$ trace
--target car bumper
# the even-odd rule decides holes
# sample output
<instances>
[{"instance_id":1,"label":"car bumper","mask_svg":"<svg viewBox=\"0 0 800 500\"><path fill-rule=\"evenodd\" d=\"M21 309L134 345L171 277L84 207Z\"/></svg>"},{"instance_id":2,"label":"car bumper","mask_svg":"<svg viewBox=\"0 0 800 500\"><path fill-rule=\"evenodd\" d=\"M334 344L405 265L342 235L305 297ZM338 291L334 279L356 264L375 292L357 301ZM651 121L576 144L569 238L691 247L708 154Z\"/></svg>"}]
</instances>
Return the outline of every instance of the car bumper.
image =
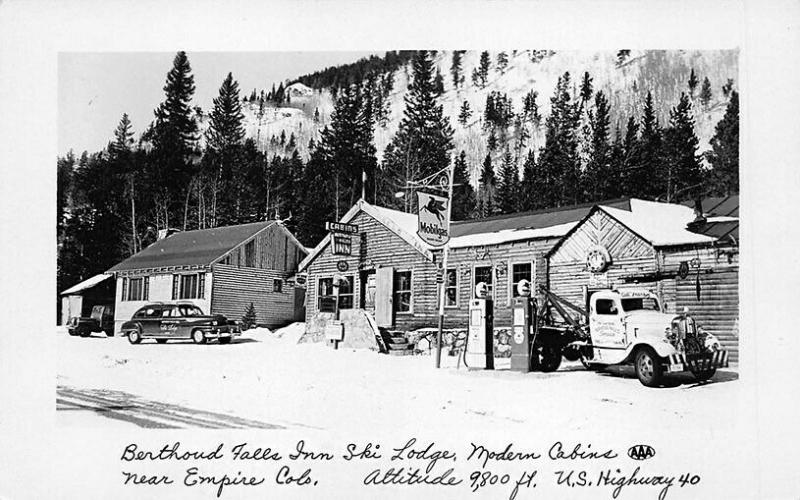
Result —
<instances>
[{"instance_id":1,"label":"car bumper","mask_svg":"<svg viewBox=\"0 0 800 500\"><path fill-rule=\"evenodd\" d=\"M241 335L241 330L237 328L232 328L225 327L221 328L209 328L203 330L206 338L216 338L235 337Z\"/></svg>"},{"instance_id":2,"label":"car bumper","mask_svg":"<svg viewBox=\"0 0 800 500\"><path fill-rule=\"evenodd\" d=\"M667 372L671 373L687 371L703 371L711 369L724 368L729 366L727 350L718 350L711 352L693 354L679 353L670 355L667 359Z\"/></svg>"}]
</instances>

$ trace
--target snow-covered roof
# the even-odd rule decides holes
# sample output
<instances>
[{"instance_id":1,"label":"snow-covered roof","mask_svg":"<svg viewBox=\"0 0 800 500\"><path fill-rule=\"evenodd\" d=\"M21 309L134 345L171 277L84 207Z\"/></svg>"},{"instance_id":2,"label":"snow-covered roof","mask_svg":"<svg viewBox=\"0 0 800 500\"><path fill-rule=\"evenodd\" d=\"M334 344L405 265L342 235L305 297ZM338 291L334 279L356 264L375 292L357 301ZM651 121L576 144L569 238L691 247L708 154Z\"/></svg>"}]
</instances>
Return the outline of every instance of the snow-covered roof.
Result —
<instances>
[{"instance_id":1,"label":"snow-covered roof","mask_svg":"<svg viewBox=\"0 0 800 500\"><path fill-rule=\"evenodd\" d=\"M423 241L416 233L418 225L416 214L409 213L372 205L361 199L340 219L340 223L349 223L361 212L367 213L425 256L429 260L433 261L432 247ZM300 271L304 270L331 241L331 236L329 233L300 263L298 269Z\"/></svg>"},{"instance_id":2,"label":"snow-covered roof","mask_svg":"<svg viewBox=\"0 0 800 500\"><path fill-rule=\"evenodd\" d=\"M687 229L687 224L693 221L695 217L693 209L686 206L676 204L656 202L631 198L630 203L630 211L622 210L610 206L598 205L599 208L607 213L629 229L655 246L669 246L689 244L701 244L714 242L716 238L692 232Z\"/></svg>"},{"instance_id":3,"label":"snow-covered roof","mask_svg":"<svg viewBox=\"0 0 800 500\"><path fill-rule=\"evenodd\" d=\"M76 294L81 291L89 289L112 277L112 275L108 274L98 274L75 285L61 292L61 295L65 295Z\"/></svg>"},{"instance_id":4,"label":"snow-covered roof","mask_svg":"<svg viewBox=\"0 0 800 500\"><path fill-rule=\"evenodd\" d=\"M493 245L515 241L543 238L555 238L563 236L579 222L575 221L556 225L548 227L516 229L506 229L493 232L472 234L451 238L449 248L463 248L487 245Z\"/></svg>"}]
</instances>

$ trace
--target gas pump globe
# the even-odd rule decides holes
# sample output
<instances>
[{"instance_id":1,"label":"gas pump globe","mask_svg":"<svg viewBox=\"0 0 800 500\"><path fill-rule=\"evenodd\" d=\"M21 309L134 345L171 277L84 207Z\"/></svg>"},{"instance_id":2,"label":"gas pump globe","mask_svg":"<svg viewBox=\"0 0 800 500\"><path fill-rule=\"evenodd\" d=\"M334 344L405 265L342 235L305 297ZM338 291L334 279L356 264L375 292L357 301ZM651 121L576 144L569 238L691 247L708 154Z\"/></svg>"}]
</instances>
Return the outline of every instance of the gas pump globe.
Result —
<instances>
[{"instance_id":1,"label":"gas pump globe","mask_svg":"<svg viewBox=\"0 0 800 500\"><path fill-rule=\"evenodd\" d=\"M489 296L489 289L486 283L480 282L475 287L475 298L469 301L469 327L465 357L465 361L468 367L474 369L494 369L493 301Z\"/></svg>"}]
</instances>

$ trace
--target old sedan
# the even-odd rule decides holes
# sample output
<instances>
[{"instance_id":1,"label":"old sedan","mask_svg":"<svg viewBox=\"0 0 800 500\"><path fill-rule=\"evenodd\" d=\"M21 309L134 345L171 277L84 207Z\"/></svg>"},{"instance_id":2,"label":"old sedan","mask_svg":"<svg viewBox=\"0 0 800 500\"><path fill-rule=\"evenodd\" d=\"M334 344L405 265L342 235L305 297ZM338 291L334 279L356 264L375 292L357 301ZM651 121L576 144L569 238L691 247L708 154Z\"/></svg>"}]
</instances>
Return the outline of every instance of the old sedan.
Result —
<instances>
[{"instance_id":1,"label":"old sedan","mask_svg":"<svg viewBox=\"0 0 800 500\"><path fill-rule=\"evenodd\" d=\"M130 344L138 344L144 339L150 338L154 339L159 343L165 343L169 340L191 340L197 344L202 344L211 339L217 339L220 344L229 344L234 337L241 334L241 329L236 321L231 321L222 315L205 315L200 308L192 304L149 304L136 311L130 321L125 322L121 327L122 334L127 336Z\"/></svg>"}]
</instances>

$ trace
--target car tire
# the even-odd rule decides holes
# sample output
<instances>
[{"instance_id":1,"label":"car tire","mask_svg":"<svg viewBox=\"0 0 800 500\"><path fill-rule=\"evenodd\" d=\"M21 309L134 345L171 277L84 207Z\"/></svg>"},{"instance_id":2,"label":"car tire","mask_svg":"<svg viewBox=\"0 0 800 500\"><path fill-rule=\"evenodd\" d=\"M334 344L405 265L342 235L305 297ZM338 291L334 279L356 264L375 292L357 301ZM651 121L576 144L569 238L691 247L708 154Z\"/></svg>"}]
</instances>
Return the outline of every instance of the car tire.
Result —
<instances>
[{"instance_id":1,"label":"car tire","mask_svg":"<svg viewBox=\"0 0 800 500\"><path fill-rule=\"evenodd\" d=\"M142 338L141 334L139 330L132 330L128 332L128 339L131 344L138 344L141 342Z\"/></svg>"},{"instance_id":2,"label":"car tire","mask_svg":"<svg viewBox=\"0 0 800 500\"><path fill-rule=\"evenodd\" d=\"M192 331L191 337L193 342L198 345L206 343L206 339L204 334L202 330L197 329Z\"/></svg>"},{"instance_id":3,"label":"car tire","mask_svg":"<svg viewBox=\"0 0 800 500\"><path fill-rule=\"evenodd\" d=\"M159 344L165 344L167 341L167 339L156 339L156 342Z\"/></svg>"},{"instance_id":4,"label":"car tire","mask_svg":"<svg viewBox=\"0 0 800 500\"><path fill-rule=\"evenodd\" d=\"M73 329L67 331L70 337L71 336L77 336L79 335L78 332Z\"/></svg>"},{"instance_id":5,"label":"car tire","mask_svg":"<svg viewBox=\"0 0 800 500\"><path fill-rule=\"evenodd\" d=\"M91 331L85 330L81 330L79 334L81 336L79 337L85 338L91 336Z\"/></svg>"},{"instance_id":6,"label":"car tire","mask_svg":"<svg viewBox=\"0 0 800 500\"><path fill-rule=\"evenodd\" d=\"M109 331L105 331L106 336L109 337L113 337L114 335L114 334L113 330Z\"/></svg>"},{"instance_id":7,"label":"car tire","mask_svg":"<svg viewBox=\"0 0 800 500\"><path fill-rule=\"evenodd\" d=\"M219 343L222 344L230 344L232 341L232 337L220 337L219 339Z\"/></svg>"},{"instance_id":8,"label":"car tire","mask_svg":"<svg viewBox=\"0 0 800 500\"><path fill-rule=\"evenodd\" d=\"M647 387L657 387L661 382L663 374L663 366L659 357L651 348L647 347L638 350L635 356L635 369L637 377L642 384Z\"/></svg>"},{"instance_id":9,"label":"car tire","mask_svg":"<svg viewBox=\"0 0 800 500\"><path fill-rule=\"evenodd\" d=\"M694 377L697 382L704 382L712 378L716 372L716 368L710 368L702 371L692 372Z\"/></svg>"}]
</instances>

